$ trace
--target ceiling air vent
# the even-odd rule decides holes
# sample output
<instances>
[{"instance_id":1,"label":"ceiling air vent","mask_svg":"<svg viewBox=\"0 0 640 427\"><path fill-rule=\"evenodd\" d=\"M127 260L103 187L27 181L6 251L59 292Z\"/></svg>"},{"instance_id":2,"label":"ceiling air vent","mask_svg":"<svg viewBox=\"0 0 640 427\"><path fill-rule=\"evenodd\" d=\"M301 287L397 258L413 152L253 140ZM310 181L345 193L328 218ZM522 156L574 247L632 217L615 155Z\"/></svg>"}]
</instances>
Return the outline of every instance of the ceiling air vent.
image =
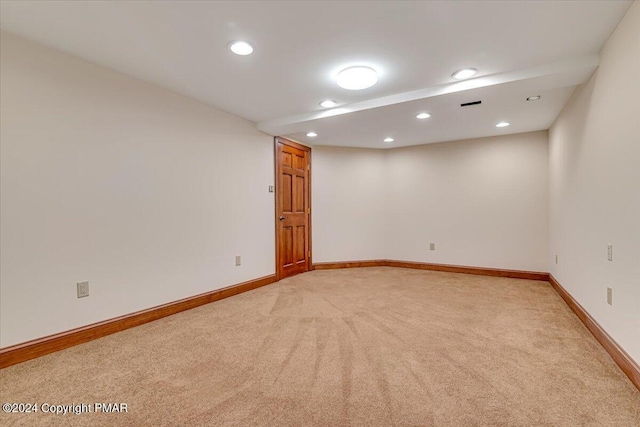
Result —
<instances>
[{"instance_id":1,"label":"ceiling air vent","mask_svg":"<svg viewBox=\"0 0 640 427\"><path fill-rule=\"evenodd\" d=\"M461 107L463 107L475 105L481 104L482 101L473 101L475 102L471 102L460 104Z\"/></svg>"}]
</instances>

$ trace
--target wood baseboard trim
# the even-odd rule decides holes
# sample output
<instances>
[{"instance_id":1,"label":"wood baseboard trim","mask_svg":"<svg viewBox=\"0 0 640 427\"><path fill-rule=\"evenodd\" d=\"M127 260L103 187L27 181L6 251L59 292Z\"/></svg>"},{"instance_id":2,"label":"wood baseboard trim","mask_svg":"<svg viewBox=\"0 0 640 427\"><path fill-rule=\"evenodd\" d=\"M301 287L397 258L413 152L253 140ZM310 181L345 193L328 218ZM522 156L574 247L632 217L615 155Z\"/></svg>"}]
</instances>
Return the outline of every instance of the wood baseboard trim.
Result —
<instances>
[{"instance_id":1,"label":"wood baseboard trim","mask_svg":"<svg viewBox=\"0 0 640 427\"><path fill-rule=\"evenodd\" d=\"M543 281L548 281L549 273L527 271L500 269L492 268L476 267L452 265L414 262L387 260L387 266L418 269L448 272L488 276L514 278Z\"/></svg>"},{"instance_id":2,"label":"wood baseboard trim","mask_svg":"<svg viewBox=\"0 0 640 427\"><path fill-rule=\"evenodd\" d=\"M276 275L270 275L235 285L169 303L71 330L8 347L0 349L0 369L93 340L156 320L184 311L245 292L276 282Z\"/></svg>"},{"instance_id":3,"label":"wood baseboard trim","mask_svg":"<svg viewBox=\"0 0 640 427\"><path fill-rule=\"evenodd\" d=\"M569 293L550 273L549 275L549 282L551 285L602 346L607 351L614 361L628 377L640 392L640 367L617 343Z\"/></svg>"},{"instance_id":4,"label":"wood baseboard trim","mask_svg":"<svg viewBox=\"0 0 640 427\"><path fill-rule=\"evenodd\" d=\"M476 267L415 262L391 260L365 260L363 261L329 262L325 263L317 263L313 265L314 269L322 270L327 269L352 268L382 266L406 268L448 272L489 276L545 281L549 281L549 274L545 272L537 272Z\"/></svg>"},{"instance_id":5,"label":"wood baseboard trim","mask_svg":"<svg viewBox=\"0 0 640 427\"><path fill-rule=\"evenodd\" d=\"M314 263L312 267L315 270L340 269L347 268L375 267L380 266L388 266L386 260L363 260L361 261L332 262Z\"/></svg>"},{"instance_id":6,"label":"wood baseboard trim","mask_svg":"<svg viewBox=\"0 0 640 427\"><path fill-rule=\"evenodd\" d=\"M93 340L203 305L242 293L276 282L275 274L260 278L137 312L16 345L0 349L0 369ZM368 260L362 261L319 263L312 265L315 270L385 266L492 276L548 281L556 291L639 390L640 390L640 367L602 328L580 304L569 294L551 274L545 273L472 267L387 260Z\"/></svg>"}]
</instances>

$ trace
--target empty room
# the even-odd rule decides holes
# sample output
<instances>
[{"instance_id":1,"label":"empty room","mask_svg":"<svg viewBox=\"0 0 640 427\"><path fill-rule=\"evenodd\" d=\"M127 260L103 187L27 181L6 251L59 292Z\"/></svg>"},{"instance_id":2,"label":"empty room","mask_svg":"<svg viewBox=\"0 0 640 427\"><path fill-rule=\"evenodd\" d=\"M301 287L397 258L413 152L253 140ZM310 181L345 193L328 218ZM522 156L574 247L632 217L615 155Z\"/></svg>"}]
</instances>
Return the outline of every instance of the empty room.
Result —
<instances>
[{"instance_id":1,"label":"empty room","mask_svg":"<svg viewBox=\"0 0 640 427\"><path fill-rule=\"evenodd\" d=\"M0 0L0 426L640 426L640 2L630 0L574 1L165 1Z\"/></svg>"}]
</instances>

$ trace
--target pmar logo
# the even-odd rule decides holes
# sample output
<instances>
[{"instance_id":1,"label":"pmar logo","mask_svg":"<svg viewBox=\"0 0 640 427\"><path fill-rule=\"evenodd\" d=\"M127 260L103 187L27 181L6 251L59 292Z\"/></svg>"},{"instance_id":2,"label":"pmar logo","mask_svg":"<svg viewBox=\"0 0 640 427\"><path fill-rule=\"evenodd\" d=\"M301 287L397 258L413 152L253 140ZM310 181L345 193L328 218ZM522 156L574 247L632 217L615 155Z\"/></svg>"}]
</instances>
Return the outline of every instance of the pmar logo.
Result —
<instances>
[{"instance_id":1,"label":"pmar logo","mask_svg":"<svg viewBox=\"0 0 640 427\"><path fill-rule=\"evenodd\" d=\"M128 413L127 403L94 403L94 412L113 413Z\"/></svg>"}]
</instances>

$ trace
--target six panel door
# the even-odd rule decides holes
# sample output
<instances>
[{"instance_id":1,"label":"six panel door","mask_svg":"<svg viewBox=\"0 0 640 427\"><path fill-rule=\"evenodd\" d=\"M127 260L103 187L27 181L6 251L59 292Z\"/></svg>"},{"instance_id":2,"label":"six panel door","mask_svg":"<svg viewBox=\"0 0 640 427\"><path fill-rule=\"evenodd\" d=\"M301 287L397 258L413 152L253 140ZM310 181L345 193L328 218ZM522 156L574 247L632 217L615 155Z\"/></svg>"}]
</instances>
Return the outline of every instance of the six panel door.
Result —
<instances>
[{"instance_id":1,"label":"six panel door","mask_svg":"<svg viewBox=\"0 0 640 427\"><path fill-rule=\"evenodd\" d=\"M288 141L277 139L276 145L278 186L276 206L278 242L276 250L278 274L279 279L310 270L309 221L310 214L309 193L309 152L307 147L300 146L287 145Z\"/></svg>"}]
</instances>

